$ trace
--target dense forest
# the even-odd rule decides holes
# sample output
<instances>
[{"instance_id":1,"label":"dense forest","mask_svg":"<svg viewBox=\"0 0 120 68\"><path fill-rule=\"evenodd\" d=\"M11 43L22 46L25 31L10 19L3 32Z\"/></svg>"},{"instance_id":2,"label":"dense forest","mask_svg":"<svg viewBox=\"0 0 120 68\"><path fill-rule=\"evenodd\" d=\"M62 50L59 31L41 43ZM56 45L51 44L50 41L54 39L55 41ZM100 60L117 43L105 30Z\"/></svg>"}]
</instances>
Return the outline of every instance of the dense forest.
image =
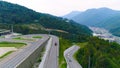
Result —
<instances>
[{"instance_id":1,"label":"dense forest","mask_svg":"<svg viewBox=\"0 0 120 68\"><path fill-rule=\"evenodd\" d=\"M10 29L10 25L13 25L14 27L14 31L17 32L24 34L28 34L32 33L36 34L37 33L49 33L45 30L47 29L52 29L61 30L65 32L53 31L51 30L51 33L56 35L61 36L67 39L70 39L74 42L79 41L84 41L85 37L86 39L87 37L92 35L92 31L87 27L83 25L79 24L78 24L75 22L71 20L66 19L59 17L53 16L48 14L40 13L34 11L23 6L17 5L18 4L13 4L6 2L0 1L0 26L1 24L0 28L5 29ZM72 38L74 37L78 39L77 40L75 39L71 39ZM32 27L34 28L31 28Z\"/></svg>"},{"instance_id":2,"label":"dense forest","mask_svg":"<svg viewBox=\"0 0 120 68\"><path fill-rule=\"evenodd\" d=\"M78 61L83 67L84 68L88 68L89 65L90 67L91 68L119 68L120 66L120 45L114 42L105 41L105 40L97 38L98 37L91 37L87 43L87 44L82 47L78 52L76 56L76 57Z\"/></svg>"}]
</instances>

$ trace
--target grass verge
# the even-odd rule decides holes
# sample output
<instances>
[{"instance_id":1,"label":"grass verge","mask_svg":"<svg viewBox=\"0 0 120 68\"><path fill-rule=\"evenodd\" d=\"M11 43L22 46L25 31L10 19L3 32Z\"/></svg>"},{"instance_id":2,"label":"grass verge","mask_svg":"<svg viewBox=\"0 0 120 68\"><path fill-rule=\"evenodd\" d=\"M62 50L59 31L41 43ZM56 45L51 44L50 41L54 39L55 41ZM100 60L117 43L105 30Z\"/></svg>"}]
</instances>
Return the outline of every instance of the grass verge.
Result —
<instances>
[{"instance_id":1,"label":"grass verge","mask_svg":"<svg viewBox=\"0 0 120 68\"><path fill-rule=\"evenodd\" d=\"M77 43L75 44L81 48L76 52L74 53L73 58L77 61L78 61L77 58L78 51L82 48L89 43L85 42L83 43Z\"/></svg>"},{"instance_id":2,"label":"grass verge","mask_svg":"<svg viewBox=\"0 0 120 68\"><path fill-rule=\"evenodd\" d=\"M24 40L33 41L33 39L29 39L20 37L12 38L15 40Z\"/></svg>"},{"instance_id":3,"label":"grass verge","mask_svg":"<svg viewBox=\"0 0 120 68\"><path fill-rule=\"evenodd\" d=\"M72 45L71 41L61 38L60 39L60 45L59 49L60 47L59 52L59 68L66 68L67 66L67 64L64 57L64 51L71 46L72 46Z\"/></svg>"},{"instance_id":4,"label":"grass verge","mask_svg":"<svg viewBox=\"0 0 120 68\"><path fill-rule=\"evenodd\" d=\"M0 47L12 47L19 48L28 44L23 43L13 42L0 42Z\"/></svg>"},{"instance_id":5,"label":"grass verge","mask_svg":"<svg viewBox=\"0 0 120 68\"><path fill-rule=\"evenodd\" d=\"M41 36L34 36L31 38L39 38L39 39L43 37Z\"/></svg>"},{"instance_id":6,"label":"grass verge","mask_svg":"<svg viewBox=\"0 0 120 68\"><path fill-rule=\"evenodd\" d=\"M0 56L0 60L1 59L8 55L12 53L14 51L10 51L4 54L5 55Z\"/></svg>"},{"instance_id":7,"label":"grass verge","mask_svg":"<svg viewBox=\"0 0 120 68\"><path fill-rule=\"evenodd\" d=\"M40 55L37 59L35 63L33 64L32 68L38 68L40 63L41 63L42 59L43 55L44 57L45 47L43 47L40 53Z\"/></svg>"}]
</instances>

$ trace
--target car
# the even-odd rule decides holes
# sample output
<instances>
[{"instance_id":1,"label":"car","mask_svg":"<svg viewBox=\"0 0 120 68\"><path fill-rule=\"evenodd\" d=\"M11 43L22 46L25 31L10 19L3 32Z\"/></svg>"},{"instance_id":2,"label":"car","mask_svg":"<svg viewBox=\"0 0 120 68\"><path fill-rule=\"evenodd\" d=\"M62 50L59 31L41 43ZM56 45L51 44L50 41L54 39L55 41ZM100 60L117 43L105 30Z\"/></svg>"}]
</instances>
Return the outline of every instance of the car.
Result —
<instances>
[{"instance_id":1,"label":"car","mask_svg":"<svg viewBox=\"0 0 120 68\"><path fill-rule=\"evenodd\" d=\"M69 59L69 62L71 62L73 61Z\"/></svg>"},{"instance_id":2,"label":"car","mask_svg":"<svg viewBox=\"0 0 120 68\"><path fill-rule=\"evenodd\" d=\"M55 43L55 46L57 46L57 43Z\"/></svg>"}]
</instances>

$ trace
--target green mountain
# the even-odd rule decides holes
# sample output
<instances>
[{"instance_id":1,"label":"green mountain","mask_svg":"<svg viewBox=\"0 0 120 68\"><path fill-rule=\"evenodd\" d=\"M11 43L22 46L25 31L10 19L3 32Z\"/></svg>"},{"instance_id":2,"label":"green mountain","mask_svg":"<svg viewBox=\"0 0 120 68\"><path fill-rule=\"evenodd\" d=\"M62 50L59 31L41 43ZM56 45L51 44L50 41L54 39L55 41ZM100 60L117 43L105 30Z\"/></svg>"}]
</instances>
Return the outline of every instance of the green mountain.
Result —
<instances>
[{"instance_id":1,"label":"green mountain","mask_svg":"<svg viewBox=\"0 0 120 68\"><path fill-rule=\"evenodd\" d=\"M46 29L47 30L51 30L51 33L65 38L69 38L69 39L73 37L78 38L78 40L79 42L79 38L85 37L86 39L86 37L91 35L92 31L87 27L83 25L77 23L71 20L60 18L62 17L58 17L48 14L40 13L36 12L33 10L26 8L26 7L15 4L10 3L2 1L0 1L0 26L1 24L0 28L5 28L10 29L10 25L13 24L14 24L14 30L15 32L19 32L24 34L35 33L47 33Z\"/></svg>"},{"instance_id":2,"label":"green mountain","mask_svg":"<svg viewBox=\"0 0 120 68\"><path fill-rule=\"evenodd\" d=\"M120 36L120 25L119 27L120 23L120 14L118 14L114 16L109 18L110 19L107 19L100 23L103 23L99 25L99 27L103 27L109 30L109 33L110 31L113 35Z\"/></svg>"},{"instance_id":3,"label":"green mountain","mask_svg":"<svg viewBox=\"0 0 120 68\"><path fill-rule=\"evenodd\" d=\"M108 20L108 19L117 15L120 14L120 12L118 11L113 10L108 8L101 8L97 9L89 9L73 17L72 19L77 22L85 25L92 26L96 26L100 24L104 24L102 23L104 20Z\"/></svg>"},{"instance_id":4,"label":"green mountain","mask_svg":"<svg viewBox=\"0 0 120 68\"><path fill-rule=\"evenodd\" d=\"M120 26L120 11L113 10L108 8L101 8L97 9L89 9L85 11L80 13L73 17L71 19L81 24L88 25L86 26L91 26L100 27L108 29L111 33L115 35L120 36L120 35L119 31L118 31L120 27L119 24ZM118 30L116 30L117 28Z\"/></svg>"}]
</instances>

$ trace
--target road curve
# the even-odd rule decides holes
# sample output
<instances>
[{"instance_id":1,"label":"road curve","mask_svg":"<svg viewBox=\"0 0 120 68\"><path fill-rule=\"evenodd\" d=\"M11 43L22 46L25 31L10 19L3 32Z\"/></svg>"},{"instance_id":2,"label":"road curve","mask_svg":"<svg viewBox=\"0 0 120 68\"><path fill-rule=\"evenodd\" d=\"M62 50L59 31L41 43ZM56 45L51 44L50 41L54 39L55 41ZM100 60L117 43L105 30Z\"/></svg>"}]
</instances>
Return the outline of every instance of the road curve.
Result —
<instances>
[{"instance_id":1,"label":"road curve","mask_svg":"<svg viewBox=\"0 0 120 68\"><path fill-rule=\"evenodd\" d=\"M43 68L58 68L58 63L59 49L59 38L55 36L51 35L50 36L52 39L52 43L46 58L45 59L44 63ZM39 66L39 68L40 68L40 67Z\"/></svg>"},{"instance_id":2,"label":"road curve","mask_svg":"<svg viewBox=\"0 0 120 68\"><path fill-rule=\"evenodd\" d=\"M73 57L74 54L80 47L74 45L74 46L71 47L64 51L64 56L66 60L67 64L67 68L82 68L82 67Z\"/></svg>"},{"instance_id":3,"label":"road curve","mask_svg":"<svg viewBox=\"0 0 120 68\"><path fill-rule=\"evenodd\" d=\"M43 38L38 40L39 41L33 42L21 50L17 52L18 53L11 58L7 58L5 59L9 59L5 61L1 63L0 64L0 68L18 68L16 67L20 64L28 57L38 48L46 41L50 38L49 37L48 35L39 35L44 37Z\"/></svg>"}]
</instances>

